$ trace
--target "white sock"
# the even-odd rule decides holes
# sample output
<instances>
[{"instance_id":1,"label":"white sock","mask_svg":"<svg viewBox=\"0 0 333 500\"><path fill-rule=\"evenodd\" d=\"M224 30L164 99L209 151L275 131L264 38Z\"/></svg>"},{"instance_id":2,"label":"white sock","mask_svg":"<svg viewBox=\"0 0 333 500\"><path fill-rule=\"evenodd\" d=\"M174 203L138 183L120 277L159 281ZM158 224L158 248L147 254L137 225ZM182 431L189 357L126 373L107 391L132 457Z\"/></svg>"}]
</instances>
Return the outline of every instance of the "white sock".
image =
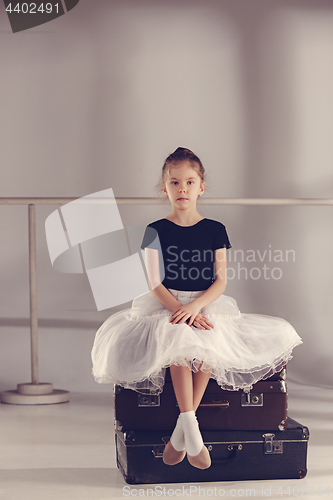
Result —
<instances>
[{"instance_id":1,"label":"white sock","mask_svg":"<svg viewBox=\"0 0 333 500\"><path fill-rule=\"evenodd\" d=\"M182 423L179 414L176 425L172 434L170 438L171 443L173 447L176 451L183 451L185 448L185 443L184 434L182 426Z\"/></svg>"},{"instance_id":2,"label":"white sock","mask_svg":"<svg viewBox=\"0 0 333 500\"><path fill-rule=\"evenodd\" d=\"M182 413L180 415L185 438L185 445L187 452L190 456L194 456L198 455L201 451L204 443L200 432L199 427L196 416L194 410Z\"/></svg>"}]
</instances>

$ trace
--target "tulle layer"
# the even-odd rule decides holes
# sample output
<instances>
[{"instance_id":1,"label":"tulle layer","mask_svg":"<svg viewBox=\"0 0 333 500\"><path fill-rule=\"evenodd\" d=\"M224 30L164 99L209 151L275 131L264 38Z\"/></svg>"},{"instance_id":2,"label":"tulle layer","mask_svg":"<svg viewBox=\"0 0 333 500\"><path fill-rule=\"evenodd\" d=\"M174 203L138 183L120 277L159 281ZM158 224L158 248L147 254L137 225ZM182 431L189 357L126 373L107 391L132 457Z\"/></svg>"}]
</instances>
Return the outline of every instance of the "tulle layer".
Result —
<instances>
[{"instance_id":1,"label":"tulle layer","mask_svg":"<svg viewBox=\"0 0 333 500\"><path fill-rule=\"evenodd\" d=\"M291 324L282 318L256 314L242 314L239 310L235 299L224 294L200 311L214 324L211 330L202 330L186 323L178 324L170 324L171 314L150 292L135 299L131 308L119 312L109 317L97 331L91 355L93 365L92 373L97 383L112 383L144 393L148 392L161 393L163 389L166 368L172 365L187 366L190 361L192 371L210 372L222 389L233 390L250 388L258 381L269 377L281 369L292 357L292 349L303 342ZM203 291L188 292L168 289L181 304L186 304L205 292Z\"/></svg>"}]
</instances>

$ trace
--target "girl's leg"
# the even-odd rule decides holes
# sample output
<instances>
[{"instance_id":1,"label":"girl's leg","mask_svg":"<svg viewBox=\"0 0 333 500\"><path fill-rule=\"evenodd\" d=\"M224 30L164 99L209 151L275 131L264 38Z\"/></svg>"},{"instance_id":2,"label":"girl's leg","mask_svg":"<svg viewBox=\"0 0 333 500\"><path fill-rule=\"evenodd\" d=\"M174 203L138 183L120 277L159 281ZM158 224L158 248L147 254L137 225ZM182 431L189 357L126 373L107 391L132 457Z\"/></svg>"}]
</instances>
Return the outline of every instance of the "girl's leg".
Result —
<instances>
[{"instance_id":1,"label":"girl's leg","mask_svg":"<svg viewBox=\"0 0 333 500\"><path fill-rule=\"evenodd\" d=\"M179 408L181 413L193 410L193 385L192 372L189 367L172 365L170 368L170 372L173 386Z\"/></svg>"},{"instance_id":2,"label":"girl's leg","mask_svg":"<svg viewBox=\"0 0 333 500\"><path fill-rule=\"evenodd\" d=\"M174 365L170 367L170 371L173 385L177 401L181 412L186 412L192 410L196 411L200 403L210 378L210 373L205 373L200 370L202 363L200 366L198 372L194 373L190 370L190 363L188 362L189 367L175 366Z\"/></svg>"},{"instance_id":3,"label":"girl's leg","mask_svg":"<svg viewBox=\"0 0 333 500\"><path fill-rule=\"evenodd\" d=\"M210 378L210 373L206 373L199 370L199 371L193 374L193 408L196 413L196 411L200 403L208 383Z\"/></svg>"},{"instance_id":4,"label":"girl's leg","mask_svg":"<svg viewBox=\"0 0 333 500\"><path fill-rule=\"evenodd\" d=\"M184 455L181 444L185 438L189 461L193 466L204 469L210 466L210 458L208 450L204 445L195 415L194 400L199 405L203 394L209 379L209 375L203 373L196 378L195 386L196 388L195 400L193 387L194 381L190 367L185 367L171 366L170 370L174 389L179 408L181 413L174 431L163 455L164 462L170 465L177 463L183 459Z\"/></svg>"},{"instance_id":5,"label":"girl's leg","mask_svg":"<svg viewBox=\"0 0 333 500\"><path fill-rule=\"evenodd\" d=\"M188 366L178 366L174 365L170 366L170 371L174 390L180 411L181 412L185 412L193 410L193 389L192 372L190 369L190 365L188 362ZM184 434L179 416L176 425L169 442L166 446L163 455L163 461L168 465L174 465L182 461L186 455Z\"/></svg>"}]
</instances>

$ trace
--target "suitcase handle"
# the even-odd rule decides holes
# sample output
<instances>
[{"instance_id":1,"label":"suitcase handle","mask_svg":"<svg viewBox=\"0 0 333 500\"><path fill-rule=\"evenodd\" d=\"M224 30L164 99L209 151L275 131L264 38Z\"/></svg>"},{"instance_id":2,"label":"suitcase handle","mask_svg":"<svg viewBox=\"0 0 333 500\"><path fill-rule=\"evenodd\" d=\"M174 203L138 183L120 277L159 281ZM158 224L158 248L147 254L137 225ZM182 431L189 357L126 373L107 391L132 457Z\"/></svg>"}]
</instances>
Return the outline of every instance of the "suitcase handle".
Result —
<instances>
[{"instance_id":1,"label":"suitcase handle","mask_svg":"<svg viewBox=\"0 0 333 500\"><path fill-rule=\"evenodd\" d=\"M199 407L213 407L228 408L230 405L229 401L223 400L225 401L220 401L212 400L212 402L210 402L200 403Z\"/></svg>"},{"instance_id":2,"label":"suitcase handle","mask_svg":"<svg viewBox=\"0 0 333 500\"><path fill-rule=\"evenodd\" d=\"M241 450L242 448L242 446L232 446L230 450L230 448L228 448L231 452L228 458L224 459L217 459L213 458L211 459L212 465L225 465L230 463L236 459L237 450ZM208 450L212 450L212 446L207 446Z\"/></svg>"},{"instance_id":3,"label":"suitcase handle","mask_svg":"<svg viewBox=\"0 0 333 500\"><path fill-rule=\"evenodd\" d=\"M232 461L236 459L236 449L235 451L234 449L229 458L223 459L212 459L211 461L212 465L225 465L232 462Z\"/></svg>"}]
</instances>

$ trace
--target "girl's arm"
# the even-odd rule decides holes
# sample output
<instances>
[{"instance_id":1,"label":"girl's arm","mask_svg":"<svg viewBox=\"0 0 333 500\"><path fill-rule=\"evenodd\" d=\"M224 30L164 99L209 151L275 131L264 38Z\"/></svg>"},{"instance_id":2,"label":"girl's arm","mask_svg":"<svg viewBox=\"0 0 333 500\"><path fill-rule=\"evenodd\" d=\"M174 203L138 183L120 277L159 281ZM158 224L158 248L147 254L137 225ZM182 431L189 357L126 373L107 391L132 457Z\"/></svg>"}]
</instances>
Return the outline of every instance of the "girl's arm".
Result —
<instances>
[{"instance_id":1,"label":"girl's arm","mask_svg":"<svg viewBox=\"0 0 333 500\"><path fill-rule=\"evenodd\" d=\"M192 302L194 303L201 309L211 303L224 293L227 284L226 277L227 260L226 253L226 248L215 249L214 260L215 258L215 270L216 278L213 284L200 296L193 301Z\"/></svg>"},{"instance_id":2,"label":"girl's arm","mask_svg":"<svg viewBox=\"0 0 333 500\"><path fill-rule=\"evenodd\" d=\"M147 272L149 287L152 294L164 307L173 312L179 308L181 304L167 289L161 282L160 274L159 259L158 250L145 247L145 263Z\"/></svg>"}]
</instances>

